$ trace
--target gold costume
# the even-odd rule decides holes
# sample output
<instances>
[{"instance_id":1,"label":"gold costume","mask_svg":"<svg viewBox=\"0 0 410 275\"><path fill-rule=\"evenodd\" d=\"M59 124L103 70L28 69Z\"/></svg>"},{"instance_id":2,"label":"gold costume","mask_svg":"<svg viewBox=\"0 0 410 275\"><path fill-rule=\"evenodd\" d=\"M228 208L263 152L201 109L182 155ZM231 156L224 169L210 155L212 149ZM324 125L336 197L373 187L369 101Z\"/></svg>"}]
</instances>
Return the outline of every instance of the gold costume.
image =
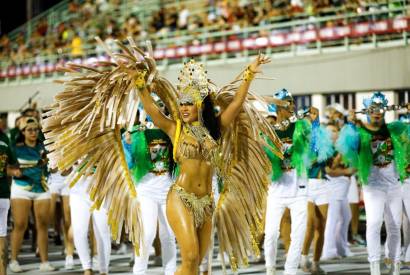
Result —
<instances>
[{"instance_id":1,"label":"gold costume","mask_svg":"<svg viewBox=\"0 0 410 275\"><path fill-rule=\"evenodd\" d=\"M184 125L180 134L175 138L176 150L175 160L178 162L189 159L204 160L209 160L210 154L206 153L212 151L211 147L216 148L216 143L211 140L200 142L195 138L187 125ZM176 184L171 187L178 195L181 200L194 217L195 224L196 228L201 228L204 222L205 218L212 216L214 205L213 199L211 193L200 198L199 198L193 193L186 192L184 188ZM192 126L195 127L201 127L197 124ZM208 149L206 146L208 143Z\"/></svg>"},{"instance_id":2,"label":"gold costume","mask_svg":"<svg viewBox=\"0 0 410 275\"><path fill-rule=\"evenodd\" d=\"M206 195L200 198L199 198L193 193L189 193L182 187L175 184L171 188L171 190L175 191L187 209L191 212L194 217L195 227L197 228L201 228L206 218L211 217L214 210L214 204L213 199L211 195Z\"/></svg>"},{"instance_id":3,"label":"gold costume","mask_svg":"<svg viewBox=\"0 0 410 275\"><path fill-rule=\"evenodd\" d=\"M178 104L185 100L193 100L199 108L204 97L210 95L212 102L223 112L232 101L241 81L249 81L254 77L253 72L247 69L238 76L238 80L219 89L207 79L203 66L193 61L187 63L180 78L178 90L166 79L160 75L157 69L152 50L148 44L148 54L137 47L134 41L130 38L128 47L118 42L121 53L114 53L99 39L110 58L110 62L99 62L99 67L91 67L75 64L67 64L63 70L68 74L68 79L62 82L65 86L64 90L55 96L55 101L46 114L43 125L51 168L67 169L78 161L81 168L72 175L73 183L97 165L89 191L97 209L103 203L109 214L109 223L114 241L120 239L123 226L138 252L142 239L142 224L137 195L122 148L120 128L130 129L134 125L140 101L138 91L153 85L155 92L165 104L170 113L170 119L176 122L176 131L174 141L174 155L179 163L183 158L207 160L222 180L223 186L220 197L213 214L218 236L220 253L228 253L232 268L236 269L238 265L247 265L248 256L253 253L258 253L257 238L263 230L262 226L271 165L263 147L269 147L273 153L282 158L281 143L269 123L263 116L247 99L240 112L231 124L222 129L221 138L217 141L213 140L199 119L200 125L182 125L178 108ZM174 189L188 209L192 209L196 224L199 227L204 217L211 215L213 208L211 194L200 199L174 184ZM265 137L272 141L273 147L266 143ZM254 98L263 101L253 94L249 94Z\"/></svg>"}]
</instances>

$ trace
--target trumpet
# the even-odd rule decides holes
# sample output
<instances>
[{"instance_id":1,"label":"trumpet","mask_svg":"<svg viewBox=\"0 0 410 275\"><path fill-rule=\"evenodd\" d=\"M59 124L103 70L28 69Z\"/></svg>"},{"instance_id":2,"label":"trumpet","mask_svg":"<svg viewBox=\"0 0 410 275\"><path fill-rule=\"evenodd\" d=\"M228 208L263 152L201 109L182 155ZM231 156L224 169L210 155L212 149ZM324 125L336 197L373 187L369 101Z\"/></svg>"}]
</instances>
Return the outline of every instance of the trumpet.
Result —
<instances>
[{"instance_id":1,"label":"trumpet","mask_svg":"<svg viewBox=\"0 0 410 275\"><path fill-rule=\"evenodd\" d=\"M297 112L287 119L284 120L279 123L274 124L273 126L275 129L276 130L282 130L287 128L291 123L295 123L298 120L304 119L306 117L310 114L310 108L306 109L301 109L297 111Z\"/></svg>"},{"instance_id":2,"label":"trumpet","mask_svg":"<svg viewBox=\"0 0 410 275\"><path fill-rule=\"evenodd\" d=\"M405 104L407 105L398 105L380 106L371 106L368 108L363 109L359 111L355 111L355 114L365 114L382 113L382 114L389 111L398 111L404 109L409 109L409 104Z\"/></svg>"}]
</instances>

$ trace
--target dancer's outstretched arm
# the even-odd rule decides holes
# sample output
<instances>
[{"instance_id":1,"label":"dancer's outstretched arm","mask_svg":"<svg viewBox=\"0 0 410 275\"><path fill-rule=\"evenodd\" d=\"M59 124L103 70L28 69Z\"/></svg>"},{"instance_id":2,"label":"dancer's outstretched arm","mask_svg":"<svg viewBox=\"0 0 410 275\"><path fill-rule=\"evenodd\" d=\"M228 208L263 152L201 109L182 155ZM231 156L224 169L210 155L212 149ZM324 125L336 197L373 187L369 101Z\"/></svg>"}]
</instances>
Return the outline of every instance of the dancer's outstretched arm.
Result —
<instances>
[{"instance_id":1,"label":"dancer's outstretched arm","mask_svg":"<svg viewBox=\"0 0 410 275\"><path fill-rule=\"evenodd\" d=\"M146 87L141 91L140 90L139 95L144 108L144 109L151 118L154 124L162 130L172 139L174 135L175 131L176 125L175 121L174 121L163 114L155 103L151 95L150 96L150 92Z\"/></svg>"},{"instance_id":2,"label":"dancer's outstretched arm","mask_svg":"<svg viewBox=\"0 0 410 275\"><path fill-rule=\"evenodd\" d=\"M259 54L257 58L249 65L245 71L243 80L238 90L235 95L233 100L228 106L221 114L221 127L225 127L229 126L239 113L245 100L247 96L249 87L252 79L253 79L254 74L261 72L259 68L260 65L268 63L272 60L269 58L261 54Z\"/></svg>"}]
</instances>

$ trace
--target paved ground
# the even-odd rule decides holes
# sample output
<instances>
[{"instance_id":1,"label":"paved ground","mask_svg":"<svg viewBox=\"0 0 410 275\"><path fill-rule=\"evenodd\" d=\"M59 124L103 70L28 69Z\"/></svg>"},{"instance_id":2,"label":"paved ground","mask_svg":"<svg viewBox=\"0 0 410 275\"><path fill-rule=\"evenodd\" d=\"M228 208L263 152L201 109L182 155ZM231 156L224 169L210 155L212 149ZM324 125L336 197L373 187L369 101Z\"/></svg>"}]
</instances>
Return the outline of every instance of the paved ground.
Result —
<instances>
[{"instance_id":1,"label":"paved ground","mask_svg":"<svg viewBox=\"0 0 410 275\"><path fill-rule=\"evenodd\" d=\"M346 274L353 274L360 275L369 274L368 264L366 260L366 254L365 247L352 247L353 257L329 261L323 263L322 268L329 274L339 275ZM81 270L80 263L77 257L75 259L75 270L70 271L64 270L64 258L62 255L62 247L50 244L50 262L60 269L56 272L44 273L45 274L81 274ZM25 245L19 259L22 266L25 271L23 274L39 274L38 267L39 259L35 257L34 253L30 252L29 246ZM123 255L117 255L113 251L110 268L110 274L131 274L132 270L129 265L130 253ZM251 274L255 275L260 274L265 274L264 266L263 262L251 264L249 268L238 271L238 274ZM216 258L213 263L213 274L218 275L223 275L221 264ZM153 266L153 261L150 261L150 266L147 274L152 275L163 274L160 267ZM283 252L280 250L279 262L280 270L278 274L282 275L283 271ZM409 270L404 271L400 274L410 274ZM227 272L229 274L234 274L228 267ZM383 274L388 274L387 270L384 270ZM302 271L297 274L304 274Z\"/></svg>"}]
</instances>

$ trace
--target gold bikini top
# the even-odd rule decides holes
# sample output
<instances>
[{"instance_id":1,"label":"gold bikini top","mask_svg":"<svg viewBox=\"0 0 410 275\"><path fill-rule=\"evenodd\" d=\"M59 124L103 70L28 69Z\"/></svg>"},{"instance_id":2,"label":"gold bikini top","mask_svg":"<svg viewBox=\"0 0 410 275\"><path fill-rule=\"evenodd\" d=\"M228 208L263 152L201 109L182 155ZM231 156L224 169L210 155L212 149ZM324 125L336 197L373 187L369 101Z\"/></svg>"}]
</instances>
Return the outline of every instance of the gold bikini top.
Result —
<instances>
[{"instance_id":1,"label":"gold bikini top","mask_svg":"<svg viewBox=\"0 0 410 275\"><path fill-rule=\"evenodd\" d=\"M204 159L204 157L202 153L203 149L200 144L194 137L182 130L181 133L180 138L177 145L176 156L176 161L179 162L183 159L198 159L196 160Z\"/></svg>"},{"instance_id":2,"label":"gold bikini top","mask_svg":"<svg viewBox=\"0 0 410 275\"><path fill-rule=\"evenodd\" d=\"M210 153L215 146L217 146L216 142L211 138L208 132L203 132L204 127L200 128L193 128L186 125L182 126L177 124L177 131L175 137L174 156L176 162L180 162L183 159L209 160L210 160Z\"/></svg>"}]
</instances>

